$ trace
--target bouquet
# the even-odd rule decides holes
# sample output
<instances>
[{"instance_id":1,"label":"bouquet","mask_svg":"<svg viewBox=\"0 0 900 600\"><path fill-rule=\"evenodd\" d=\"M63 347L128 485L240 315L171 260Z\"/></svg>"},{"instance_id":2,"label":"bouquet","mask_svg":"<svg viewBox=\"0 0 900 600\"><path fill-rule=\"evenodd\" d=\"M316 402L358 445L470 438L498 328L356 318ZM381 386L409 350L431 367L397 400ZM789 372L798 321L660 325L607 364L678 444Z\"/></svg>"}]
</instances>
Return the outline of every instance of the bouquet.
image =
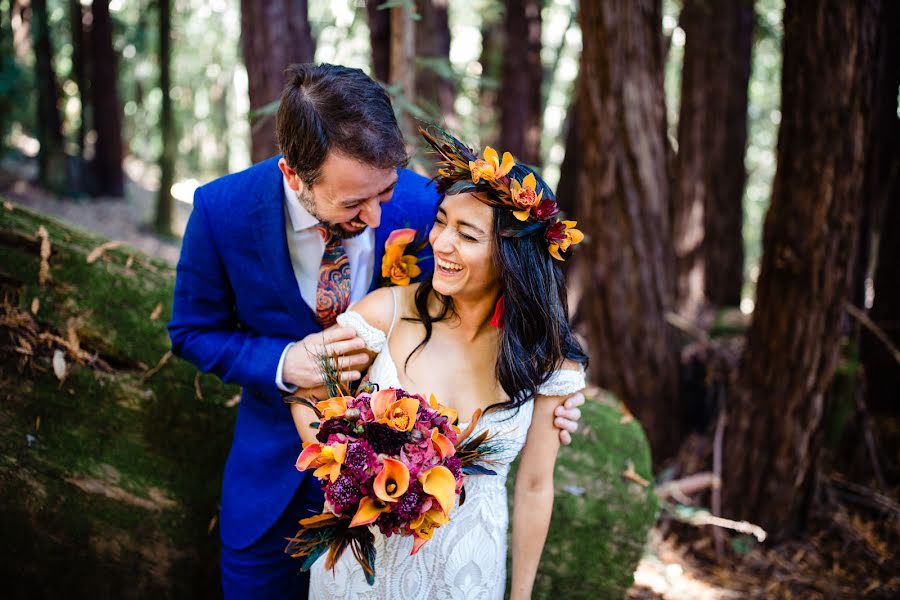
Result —
<instances>
[{"instance_id":1,"label":"bouquet","mask_svg":"<svg viewBox=\"0 0 900 600\"><path fill-rule=\"evenodd\" d=\"M479 408L465 431L457 428L457 411L439 404L433 394L430 399L395 388L378 390L370 384L356 395L337 395L325 401L315 402L300 398L293 399L312 408L320 419L315 442L306 442L296 464L298 470L315 469L314 474L323 484L326 505L323 513L300 521L301 528L286 549L294 558L302 558L301 570L308 570L323 553L328 552L325 567L330 570L348 546L362 567L368 583L373 585L375 553L373 527L377 527L386 537L396 534L413 537L412 554L416 554L440 526L448 522L457 497L464 503L464 473L494 474L489 468L490 443L487 430L469 439L482 413Z\"/></svg>"}]
</instances>

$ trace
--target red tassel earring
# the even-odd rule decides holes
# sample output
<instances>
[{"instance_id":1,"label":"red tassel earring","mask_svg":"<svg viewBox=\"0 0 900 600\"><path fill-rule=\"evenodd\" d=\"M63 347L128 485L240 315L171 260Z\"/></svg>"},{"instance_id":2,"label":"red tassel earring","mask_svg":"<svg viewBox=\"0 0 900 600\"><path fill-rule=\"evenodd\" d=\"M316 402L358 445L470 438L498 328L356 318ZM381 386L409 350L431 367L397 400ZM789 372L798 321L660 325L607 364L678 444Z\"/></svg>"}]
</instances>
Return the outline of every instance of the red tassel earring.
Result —
<instances>
[{"instance_id":1,"label":"red tassel earring","mask_svg":"<svg viewBox=\"0 0 900 600\"><path fill-rule=\"evenodd\" d=\"M495 310L493 314L490 322L492 326L498 329L503 327L504 296L501 294L496 303Z\"/></svg>"}]
</instances>

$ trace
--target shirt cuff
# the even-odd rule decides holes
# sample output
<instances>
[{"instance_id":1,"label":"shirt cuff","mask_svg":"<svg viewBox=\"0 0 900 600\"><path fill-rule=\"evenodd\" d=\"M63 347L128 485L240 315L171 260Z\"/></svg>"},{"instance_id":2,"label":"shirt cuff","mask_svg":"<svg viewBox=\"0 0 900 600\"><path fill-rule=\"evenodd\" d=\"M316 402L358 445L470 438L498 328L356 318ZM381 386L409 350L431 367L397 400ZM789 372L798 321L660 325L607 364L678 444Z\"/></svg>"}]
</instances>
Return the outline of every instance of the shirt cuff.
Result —
<instances>
[{"instance_id":1,"label":"shirt cuff","mask_svg":"<svg viewBox=\"0 0 900 600\"><path fill-rule=\"evenodd\" d=\"M275 381L278 388L284 392L292 393L298 389L298 386L285 384L282 377L285 358L288 351L295 343L289 343L284 349L279 360L277 368Z\"/></svg>"}]
</instances>

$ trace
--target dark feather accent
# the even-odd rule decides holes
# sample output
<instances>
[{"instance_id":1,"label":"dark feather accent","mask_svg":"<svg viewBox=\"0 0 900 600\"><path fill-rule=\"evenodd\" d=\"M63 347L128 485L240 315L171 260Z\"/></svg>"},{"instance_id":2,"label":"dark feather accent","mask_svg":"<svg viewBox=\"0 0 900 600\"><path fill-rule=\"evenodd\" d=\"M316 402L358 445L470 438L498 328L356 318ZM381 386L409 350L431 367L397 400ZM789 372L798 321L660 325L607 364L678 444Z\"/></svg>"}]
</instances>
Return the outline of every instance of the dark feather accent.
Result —
<instances>
[{"instance_id":1,"label":"dark feather accent","mask_svg":"<svg viewBox=\"0 0 900 600\"><path fill-rule=\"evenodd\" d=\"M288 396L283 399L285 403L292 404L300 404L313 410L320 420L324 417L323 413L316 407L317 400L294 395Z\"/></svg>"},{"instance_id":2,"label":"dark feather accent","mask_svg":"<svg viewBox=\"0 0 900 600\"><path fill-rule=\"evenodd\" d=\"M464 474L496 475L495 471L487 468L479 464L470 464L463 466L462 470Z\"/></svg>"}]
</instances>

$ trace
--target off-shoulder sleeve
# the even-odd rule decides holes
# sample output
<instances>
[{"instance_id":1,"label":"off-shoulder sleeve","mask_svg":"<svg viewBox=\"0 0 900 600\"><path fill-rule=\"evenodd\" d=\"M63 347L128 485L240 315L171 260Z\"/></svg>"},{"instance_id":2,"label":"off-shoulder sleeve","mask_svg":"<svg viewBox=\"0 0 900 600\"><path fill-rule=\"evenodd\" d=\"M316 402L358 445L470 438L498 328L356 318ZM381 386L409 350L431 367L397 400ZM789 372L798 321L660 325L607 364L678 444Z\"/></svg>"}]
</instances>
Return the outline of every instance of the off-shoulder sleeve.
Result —
<instances>
[{"instance_id":1,"label":"off-shoulder sleeve","mask_svg":"<svg viewBox=\"0 0 900 600\"><path fill-rule=\"evenodd\" d=\"M563 396L572 394L585 388L585 376L583 367L579 366L577 370L562 369L554 372L547 381L538 387L538 393L545 396Z\"/></svg>"},{"instance_id":2,"label":"off-shoulder sleeve","mask_svg":"<svg viewBox=\"0 0 900 600\"><path fill-rule=\"evenodd\" d=\"M349 310L337 317L337 323L344 327L349 327L354 329L359 337L364 341L367 349L372 352L379 353L383 351L386 343L386 334L379 329L370 325L359 313Z\"/></svg>"}]
</instances>

